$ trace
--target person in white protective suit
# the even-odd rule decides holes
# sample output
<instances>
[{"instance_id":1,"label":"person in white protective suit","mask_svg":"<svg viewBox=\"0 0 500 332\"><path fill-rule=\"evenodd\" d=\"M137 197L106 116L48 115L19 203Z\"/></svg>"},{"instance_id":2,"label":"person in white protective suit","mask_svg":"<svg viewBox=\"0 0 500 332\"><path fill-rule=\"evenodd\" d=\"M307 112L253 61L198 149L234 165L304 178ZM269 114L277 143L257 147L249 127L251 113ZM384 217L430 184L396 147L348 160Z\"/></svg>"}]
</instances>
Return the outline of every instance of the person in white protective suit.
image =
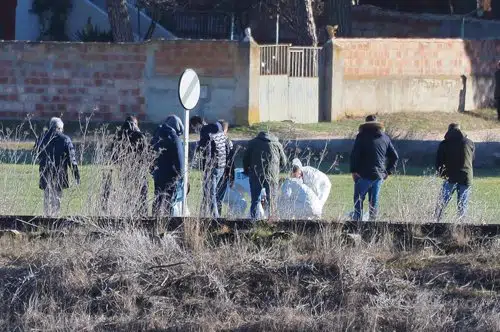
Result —
<instances>
[{"instance_id":1,"label":"person in white protective suit","mask_svg":"<svg viewBox=\"0 0 500 332\"><path fill-rule=\"evenodd\" d=\"M331 183L327 175L319 170L313 167L309 166L303 166L299 159L295 158L292 162L292 178L301 178L304 184L310 188L316 194L321 210L320 217L324 206L329 196L331 188Z\"/></svg>"},{"instance_id":2,"label":"person in white protective suit","mask_svg":"<svg viewBox=\"0 0 500 332\"><path fill-rule=\"evenodd\" d=\"M251 212L246 213L248 203L245 194L250 195L250 188L248 176L244 174L242 168L237 168L235 171L235 177L233 186L228 185L223 201L228 207L228 218L249 218L249 213ZM266 202L266 194L264 188L261 194L261 203L257 207L257 219L265 219L265 213L263 205L263 202Z\"/></svg>"},{"instance_id":3,"label":"person in white protective suit","mask_svg":"<svg viewBox=\"0 0 500 332\"><path fill-rule=\"evenodd\" d=\"M278 215L280 219L320 219L322 211L322 206L315 192L303 182L302 178L296 177L292 177L287 179L286 179L281 187L281 191L278 200L277 208L278 210Z\"/></svg>"}]
</instances>

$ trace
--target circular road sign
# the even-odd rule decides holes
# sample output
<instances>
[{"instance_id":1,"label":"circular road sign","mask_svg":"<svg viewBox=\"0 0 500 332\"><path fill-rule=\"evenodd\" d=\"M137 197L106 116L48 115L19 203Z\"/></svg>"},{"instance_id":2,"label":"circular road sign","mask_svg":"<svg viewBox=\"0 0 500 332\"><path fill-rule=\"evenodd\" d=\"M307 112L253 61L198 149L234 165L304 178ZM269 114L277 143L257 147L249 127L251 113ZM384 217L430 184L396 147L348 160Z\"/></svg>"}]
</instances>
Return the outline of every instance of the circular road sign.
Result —
<instances>
[{"instance_id":1,"label":"circular road sign","mask_svg":"<svg viewBox=\"0 0 500 332\"><path fill-rule=\"evenodd\" d=\"M179 100L183 107L187 110L191 110L196 107L200 97L200 82L198 76L194 70L190 69L186 69L180 78L179 83Z\"/></svg>"}]
</instances>

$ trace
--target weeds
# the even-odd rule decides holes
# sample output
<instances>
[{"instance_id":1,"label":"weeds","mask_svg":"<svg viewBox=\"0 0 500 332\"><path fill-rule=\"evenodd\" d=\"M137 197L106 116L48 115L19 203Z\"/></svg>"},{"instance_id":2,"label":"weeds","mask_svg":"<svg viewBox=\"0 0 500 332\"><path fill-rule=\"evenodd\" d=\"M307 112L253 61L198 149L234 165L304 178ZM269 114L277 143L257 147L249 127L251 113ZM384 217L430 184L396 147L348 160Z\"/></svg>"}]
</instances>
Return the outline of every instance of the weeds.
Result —
<instances>
[{"instance_id":1,"label":"weeds","mask_svg":"<svg viewBox=\"0 0 500 332\"><path fill-rule=\"evenodd\" d=\"M288 331L400 330L425 331L459 329L482 331L497 329L500 307L498 302L499 278L498 255L487 248L475 247L472 253L446 256L410 248L403 254L396 251L390 238L347 244L334 232L326 230L312 237L300 234L287 240L277 240L263 245L245 237L236 237L233 242L214 246L202 240L194 250L172 235L157 238L132 227L123 230L105 229L100 237L89 236L90 229L78 229L63 237L32 240L28 238L0 237L0 273L3 281L0 285L0 329L5 330L128 330L201 330L205 331L236 330Z\"/></svg>"},{"instance_id":2,"label":"weeds","mask_svg":"<svg viewBox=\"0 0 500 332\"><path fill-rule=\"evenodd\" d=\"M148 174L155 156L148 150L139 158L131 158L110 147L113 133L103 128L84 135L80 156L87 165L87 174L81 186L67 190L66 211L89 218L83 226L55 236L28 236L6 232L0 238L0 330L46 330L151 331L155 330L204 331L234 330L239 331L295 331L398 330L426 331L445 330L494 331L499 329L500 306L498 302L500 275L498 243L481 246L470 244L469 234L455 232L450 240L461 250L447 252L440 243L422 247L405 247L403 253L390 235L368 241L353 233L347 238L327 227L314 235L302 233L274 235L272 226L263 225L248 234L237 233L217 242L197 221L202 186L200 175L191 177L190 209L195 218L189 219L182 233L152 235L133 225L141 218L140 188ZM425 176L403 182L403 176L396 176L387 182L384 191L391 192L392 198L383 203L384 220L424 223L431 220L441 182L430 173ZM6 167L2 164L0 214L8 214L19 201L28 208L35 206L36 198L25 195L29 185L17 179L37 179L38 173L34 164L29 168ZM119 229L92 227L92 216L124 217L131 221ZM470 221L480 223L488 221L488 207L478 204L471 210ZM106 210L102 205L103 186L109 169L113 169L110 194ZM21 131L0 134L0 139L14 143L23 141ZM326 163L325 152L314 158L304 151L298 154L314 165ZM350 205L329 213L340 218ZM1 157L3 161L22 161L14 154ZM331 196L346 194L336 191L334 184ZM456 221L451 212L446 222Z\"/></svg>"}]
</instances>

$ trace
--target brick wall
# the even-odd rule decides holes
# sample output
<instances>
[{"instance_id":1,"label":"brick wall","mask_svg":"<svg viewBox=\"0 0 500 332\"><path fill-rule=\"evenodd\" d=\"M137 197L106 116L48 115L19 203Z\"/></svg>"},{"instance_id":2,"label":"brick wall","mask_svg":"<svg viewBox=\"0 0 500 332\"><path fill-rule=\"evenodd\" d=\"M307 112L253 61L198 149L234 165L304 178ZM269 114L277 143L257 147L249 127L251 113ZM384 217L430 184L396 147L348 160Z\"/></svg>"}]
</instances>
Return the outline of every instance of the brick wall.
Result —
<instances>
[{"instance_id":1,"label":"brick wall","mask_svg":"<svg viewBox=\"0 0 500 332\"><path fill-rule=\"evenodd\" d=\"M142 120L153 120L149 111L154 101L147 101L148 89L153 88L155 84L150 84L151 80L170 83L176 86L178 77L186 67L191 67L198 71L200 76L232 78L235 74L237 43L206 41L162 41L141 44L67 43L44 43L0 42L0 119L21 119L30 114L37 118L46 118L62 115L65 120L77 120L79 116L93 113L92 120L99 121L122 120L127 113L136 113ZM171 94L162 99L169 98L172 104L178 104L177 97Z\"/></svg>"},{"instance_id":2,"label":"brick wall","mask_svg":"<svg viewBox=\"0 0 500 332\"><path fill-rule=\"evenodd\" d=\"M346 78L405 76L429 77L466 75L483 76L492 75L495 69L496 61L500 60L500 40L470 40L464 41L456 39L338 39L334 42L341 47L344 60L344 74Z\"/></svg>"},{"instance_id":3,"label":"brick wall","mask_svg":"<svg viewBox=\"0 0 500 332\"><path fill-rule=\"evenodd\" d=\"M237 54L237 43L225 41L203 40L189 41L191 40L183 40L181 41L176 41L160 44L155 52L156 73L162 75L171 75L173 76L182 74L185 68L190 67L196 70L199 75L209 77L233 77L235 72L235 61Z\"/></svg>"},{"instance_id":4,"label":"brick wall","mask_svg":"<svg viewBox=\"0 0 500 332\"><path fill-rule=\"evenodd\" d=\"M343 59L343 110L349 114L376 112L427 111L445 111L454 112L460 109L477 109L493 105L494 74L496 63L500 58L500 40L420 39L336 39L335 43L340 49L340 53Z\"/></svg>"},{"instance_id":5,"label":"brick wall","mask_svg":"<svg viewBox=\"0 0 500 332\"><path fill-rule=\"evenodd\" d=\"M145 112L145 103L142 91L143 74L145 63L143 48L137 45L128 46L100 44L38 43L4 42L0 45L0 118L21 118L29 113L40 119L63 114L66 119L77 119L79 113L89 114L96 107L99 111L94 114L94 120L110 120L128 111L132 110L143 116Z\"/></svg>"}]
</instances>

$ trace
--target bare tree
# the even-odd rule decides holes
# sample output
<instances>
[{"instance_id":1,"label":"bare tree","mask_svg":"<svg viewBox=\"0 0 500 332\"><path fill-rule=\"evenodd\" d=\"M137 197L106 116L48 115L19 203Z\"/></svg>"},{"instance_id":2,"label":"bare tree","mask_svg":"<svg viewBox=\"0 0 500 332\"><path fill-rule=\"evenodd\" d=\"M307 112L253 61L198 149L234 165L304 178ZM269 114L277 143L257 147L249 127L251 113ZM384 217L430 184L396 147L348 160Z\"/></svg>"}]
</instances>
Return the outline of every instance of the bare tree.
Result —
<instances>
[{"instance_id":1,"label":"bare tree","mask_svg":"<svg viewBox=\"0 0 500 332\"><path fill-rule=\"evenodd\" d=\"M352 19L351 14L352 0L325 0L325 13L328 21L327 24L333 26L338 24L338 30L337 34L341 37L348 37L352 35Z\"/></svg>"},{"instance_id":2,"label":"bare tree","mask_svg":"<svg viewBox=\"0 0 500 332\"><path fill-rule=\"evenodd\" d=\"M296 13L298 21L298 27L301 32L298 37L301 44L317 46L318 40L316 30L316 26L314 17L312 4L312 0L296 0L296 6L297 10Z\"/></svg>"},{"instance_id":3,"label":"bare tree","mask_svg":"<svg viewBox=\"0 0 500 332\"><path fill-rule=\"evenodd\" d=\"M127 5L127 0L106 0L107 10L111 28L113 36L115 42L133 42L134 40L133 32Z\"/></svg>"}]
</instances>

